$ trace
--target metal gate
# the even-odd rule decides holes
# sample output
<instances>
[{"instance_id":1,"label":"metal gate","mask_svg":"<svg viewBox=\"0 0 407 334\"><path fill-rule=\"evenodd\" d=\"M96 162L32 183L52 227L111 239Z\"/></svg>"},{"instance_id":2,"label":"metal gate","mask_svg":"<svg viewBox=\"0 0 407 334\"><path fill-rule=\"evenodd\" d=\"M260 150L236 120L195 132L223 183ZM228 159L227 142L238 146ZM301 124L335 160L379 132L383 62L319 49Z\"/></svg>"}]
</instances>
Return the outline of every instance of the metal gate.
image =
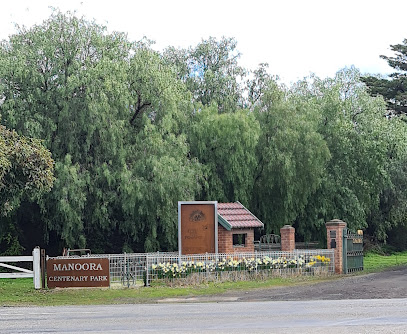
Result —
<instances>
[{"instance_id":1,"label":"metal gate","mask_svg":"<svg viewBox=\"0 0 407 334\"><path fill-rule=\"evenodd\" d=\"M363 270L363 231L359 230L355 233L346 228L345 228L343 232L343 261L344 263L343 268L345 274L357 271Z\"/></svg>"}]
</instances>

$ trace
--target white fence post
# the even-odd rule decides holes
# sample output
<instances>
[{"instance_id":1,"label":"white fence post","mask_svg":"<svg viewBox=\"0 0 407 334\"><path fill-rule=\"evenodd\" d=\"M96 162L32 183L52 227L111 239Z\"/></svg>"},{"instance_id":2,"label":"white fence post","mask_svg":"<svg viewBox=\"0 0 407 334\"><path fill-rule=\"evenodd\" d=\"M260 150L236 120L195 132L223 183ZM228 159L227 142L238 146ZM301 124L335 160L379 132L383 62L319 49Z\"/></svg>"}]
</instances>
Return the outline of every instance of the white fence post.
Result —
<instances>
[{"instance_id":1,"label":"white fence post","mask_svg":"<svg viewBox=\"0 0 407 334\"><path fill-rule=\"evenodd\" d=\"M37 289L41 289L41 276L40 257L40 249L37 245L37 247L35 247L32 253L33 257L33 276L34 288Z\"/></svg>"}]
</instances>

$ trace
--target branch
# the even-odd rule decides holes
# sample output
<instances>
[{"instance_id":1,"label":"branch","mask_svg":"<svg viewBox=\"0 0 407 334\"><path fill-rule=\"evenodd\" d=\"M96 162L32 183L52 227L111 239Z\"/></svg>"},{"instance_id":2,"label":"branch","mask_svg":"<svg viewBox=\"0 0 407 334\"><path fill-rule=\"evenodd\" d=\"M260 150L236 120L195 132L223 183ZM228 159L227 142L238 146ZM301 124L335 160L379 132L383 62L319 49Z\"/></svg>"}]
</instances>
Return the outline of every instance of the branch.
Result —
<instances>
[{"instance_id":1,"label":"branch","mask_svg":"<svg viewBox=\"0 0 407 334\"><path fill-rule=\"evenodd\" d=\"M134 122L138 115L147 107L151 105L151 104L152 103L148 102L141 103L141 96L138 92L137 94L138 95L137 106L133 115L130 121L130 123L132 126Z\"/></svg>"}]
</instances>

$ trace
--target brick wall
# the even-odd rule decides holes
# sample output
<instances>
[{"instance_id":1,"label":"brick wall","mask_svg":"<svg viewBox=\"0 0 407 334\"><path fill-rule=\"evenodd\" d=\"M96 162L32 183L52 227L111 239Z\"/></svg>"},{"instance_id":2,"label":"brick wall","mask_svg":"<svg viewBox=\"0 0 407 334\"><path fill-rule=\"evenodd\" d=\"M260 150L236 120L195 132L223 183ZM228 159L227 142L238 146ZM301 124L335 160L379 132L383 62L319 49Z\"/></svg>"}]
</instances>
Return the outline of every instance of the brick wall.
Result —
<instances>
[{"instance_id":1,"label":"brick wall","mask_svg":"<svg viewBox=\"0 0 407 334\"><path fill-rule=\"evenodd\" d=\"M218 226L218 252L221 253L228 253L233 252L232 239L232 235L231 231L227 231L223 226L219 225Z\"/></svg>"},{"instance_id":2,"label":"brick wall","mask_svg":"<svg viewBox=\"0 0 407 334\"><path fill-rule=\"evenodd\" d=\"M254 252L254 229L233 229L230 231L226 230L223 226L219 225L218 228L218 252L221 253L249 252ZM246 240L245 247L233 247L233 234L246 234Z\"/></svg>"}]
</instances>

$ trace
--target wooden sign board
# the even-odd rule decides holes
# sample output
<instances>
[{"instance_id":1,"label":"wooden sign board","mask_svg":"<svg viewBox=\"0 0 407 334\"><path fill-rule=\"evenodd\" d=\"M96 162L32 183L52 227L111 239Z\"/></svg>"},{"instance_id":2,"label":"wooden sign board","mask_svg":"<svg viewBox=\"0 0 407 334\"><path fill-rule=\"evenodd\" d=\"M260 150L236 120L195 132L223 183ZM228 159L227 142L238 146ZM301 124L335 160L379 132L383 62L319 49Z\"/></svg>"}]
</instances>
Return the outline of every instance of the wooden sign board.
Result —
<instances>
[{"instance_id":1,"label":"wooden sign board","mask_svg":"<svg viewBox=\"0 0 407 334\"><path fill-rule=\"evenodd\" d=\"M178 202L178 221L179 229L178 233L179 247L179 251L180 255L193 254L218 253L218 248L217 227L218 223L217 214L217 202L203 201L197 201L193 202Z\"/></svg>"},{"instance_id":2,"label":"wooden sign board","mask_svg":"<svg viewBox=\"0 0 407 334\"><path fill-rule=\"evenodd\" d=\"M48 288L63 287L109 287L110 281L109 259L105 258L70 258L66 259L47 259L47 284Z\"/></svg>"}]
</instances>

